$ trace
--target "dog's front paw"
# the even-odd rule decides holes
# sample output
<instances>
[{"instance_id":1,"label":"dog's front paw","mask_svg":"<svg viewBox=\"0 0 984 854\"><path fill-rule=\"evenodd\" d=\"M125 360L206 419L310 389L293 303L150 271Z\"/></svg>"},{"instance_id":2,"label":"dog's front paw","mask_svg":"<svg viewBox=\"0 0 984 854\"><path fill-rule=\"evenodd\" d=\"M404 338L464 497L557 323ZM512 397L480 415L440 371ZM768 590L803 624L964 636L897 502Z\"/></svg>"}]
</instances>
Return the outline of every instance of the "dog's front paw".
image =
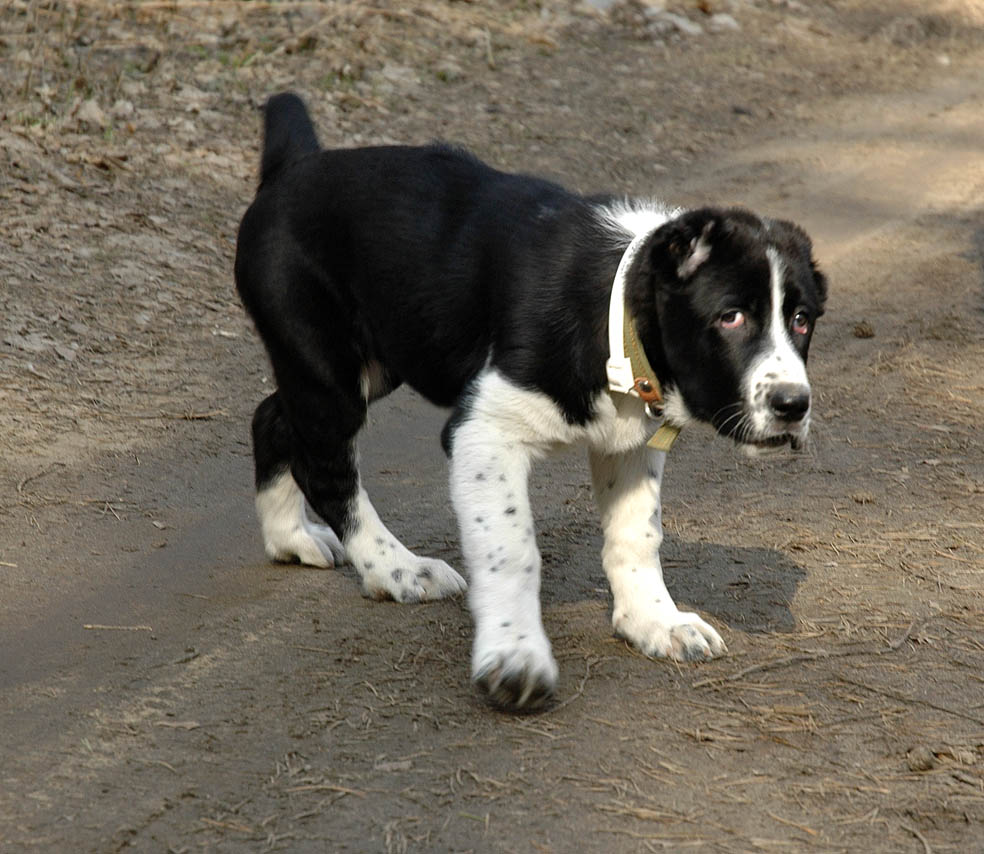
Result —
<instances>
[{"instance_id":1,"label":"dog's front paw","mask_svg":"<svg viewBox=\"0 0 984 854\"><path fill-rule=\"evenodd\" d=\"M391 561L367 562L359 568L363 577L363 589L367 597L377 599L391 599L403 603L414 603L442 599L463 593L467 585L461 575L443 561L436 559L412 557L408 559L404 557Z\"/></svg>"},{"instance_id":2,"label":"dog's front paw","mask_svg":"<svg viewBox=\"0 0 984 854\"><path fill-rule=\"evenodd\" d=\"M647 656L655 658L669 658L678 662L708 660L727 652L727 647L717 631L695 613L675 611L656 616L628 610L620 611L616 609L613 619L613 628L616 635L628 641Z\"/></svg>"},{"instance_id":3,"label":"dog's front paw","mask_svg":"<svg viewBox=\"0 0 984 854\"><path fill-rule=\"evenodd\" d=\"M502 638L496 642L476 643L473 657L472 680L494 705L509 711L531 711L543 707L554 694L559 672L550 650L549 640L540 631L538 637L521 634L512 639Z\"/></svg>"}]
</instances>

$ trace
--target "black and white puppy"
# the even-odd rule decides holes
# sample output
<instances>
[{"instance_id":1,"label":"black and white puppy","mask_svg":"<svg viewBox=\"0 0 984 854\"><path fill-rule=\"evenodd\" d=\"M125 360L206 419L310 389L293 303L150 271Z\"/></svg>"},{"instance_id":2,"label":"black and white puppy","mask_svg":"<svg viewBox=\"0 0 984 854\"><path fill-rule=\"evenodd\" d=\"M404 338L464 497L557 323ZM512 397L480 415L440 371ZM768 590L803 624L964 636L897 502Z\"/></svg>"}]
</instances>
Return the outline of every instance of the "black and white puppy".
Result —
<instances>
[{"instance_id":1,"label":"black and white puppy","mask_svg":"<svg viewBox=\"0 0 984 854\"><path fill-rule=\"evenodd\" d=\"M540 563L527 488L532 463L555 447L576 443L586 445L604 533L602 560L614 597L613 630L649 656L686 660L710 658L726 650L718 632L696 614L678 611L664 584L658 552L662 540L660 489L668 430L701 420L745 446L799 445L808 433L812 400L804 364L816 319L823 313L827 284L812 259L810 241L798 226L733 209L672 210L647 201L581 197L544 180L496 171L462 150L440 145L322 151L303 102L287 93L267 102L260 187L240 226L235 271L237 287L269 353L278 389L258 406L253 422L258 514L269 557L326 567L346 559L358 571L366 595L412 603L460 594L467 584L450 565L410 553L381 522L360 482L356 439L371 403L405 382L433 403L453 410L442 435L470 585L469 600L475 626L471 676L495 703L513 709L535 708L551 696L559 674L540 618Z\"/></svg>"}]
</instances>

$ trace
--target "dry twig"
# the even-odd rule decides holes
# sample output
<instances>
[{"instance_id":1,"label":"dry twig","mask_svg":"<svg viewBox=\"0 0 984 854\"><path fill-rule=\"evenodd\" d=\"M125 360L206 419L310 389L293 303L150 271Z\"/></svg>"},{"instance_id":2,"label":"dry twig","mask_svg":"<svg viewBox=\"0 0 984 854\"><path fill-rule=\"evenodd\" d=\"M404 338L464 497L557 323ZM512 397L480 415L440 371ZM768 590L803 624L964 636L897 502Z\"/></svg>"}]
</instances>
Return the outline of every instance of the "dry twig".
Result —
<instances>
[{"instance_id":1,"label":"dry twig","mask_svg":"<svg viewBox=\"0 0 984 854\"><path fill-rule=\"evenodd\" d=\"M933 854L933 850L924 835L917 829L903 823L901 827L914 836L923 844L924 854Z\"/></svg>"},{"instance_id":2,"label":"dry twig","mask_svg":"<svg viewBox=\"0 0 984 854\"><path fill-rule=\"evenodd\" d=\"M821 650L811 653L798 654L753 665L726 676L706 678L693 683L691 687L697 688L737 681L749 675L796 664L827 659L863 655L871 655L875 656L888 654L897 651L908 639L916 626L917 621L913 620L903 634L897 640L887 647L876 649L865 649L837 650L833 651Z\"/></svg>"}]
</instances>

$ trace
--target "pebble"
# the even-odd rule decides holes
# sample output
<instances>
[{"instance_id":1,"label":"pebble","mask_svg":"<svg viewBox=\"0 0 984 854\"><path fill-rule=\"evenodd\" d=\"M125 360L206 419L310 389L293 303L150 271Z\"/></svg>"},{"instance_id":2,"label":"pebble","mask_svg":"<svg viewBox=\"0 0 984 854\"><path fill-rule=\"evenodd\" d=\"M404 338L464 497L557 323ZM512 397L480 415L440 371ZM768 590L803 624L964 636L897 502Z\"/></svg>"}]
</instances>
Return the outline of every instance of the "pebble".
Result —
<instances>
[{"instance_id":1,"label":"pebble","mask_svg":"<svg viewBox=\"0 0 984 854\"><path fill-rule=\"evenodd\" d=\"M92 127L105 128L109 123L106 115L95 99L89 99L82 102L79 106L75 114L76 119L80 122Z\"/></svg>"},{"instance_id":2,"label":"pebble","mask_svg":"<svg viewBox=\"0 0 984 854\"><path fill-rule=\"evenodd\" d=\"M646 9L646 15L656 24L664 23L669 25L684 35L695 36L702 34L704 30L702 26L683 15L657 9Z\"/></svg>"},{"instance_id":3,"label":"pebble","mask_svg":"<svg viewBox=\"0 0 984 854\"><path fill-rule=\"evenodd\" d=\"M716 13L711 15L707 23L708 31L717 33L731 31L741 31L741 25L732 15L725 13Z\"/></svg>"},{"instance_id":4,"label":"pebble","mask_svg":"<svg viewBox=\"0 0 984 854\"><path fill-rule=\"evenodd\" d=\"M907 765L910 770L916 772L923 772L931 770L936 764L936 758L933 752L929 748L924 745L918 745L907 751Z\"/></svg>"}]
</instances>

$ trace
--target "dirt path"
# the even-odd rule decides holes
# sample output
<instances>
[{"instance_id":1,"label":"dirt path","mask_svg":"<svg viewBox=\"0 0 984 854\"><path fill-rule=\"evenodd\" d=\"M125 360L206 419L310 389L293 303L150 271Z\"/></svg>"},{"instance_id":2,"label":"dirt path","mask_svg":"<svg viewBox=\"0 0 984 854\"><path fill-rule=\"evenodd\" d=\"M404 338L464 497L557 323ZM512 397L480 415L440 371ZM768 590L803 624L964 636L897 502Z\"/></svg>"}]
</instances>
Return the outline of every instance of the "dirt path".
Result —
<instances>
[{"instance_id":1,"label":"dirt path","mask_svg":"<svg viewBox=\"0 0 984 854\"><path fill-rule=\"evenodd\" d=\"M83 72L107 111L117 93L136 104L131 141L81 127L18 121L33 101L7 95L3 197L0 306L6 313L0 419L4 493L0 509L0 846L3 850L292 851L971 851L980 846L984 808L984 461L978 427L984 415L984 108L979 33L952 2L921 18L906 7L843 2L829 15L751 2L733 6L740 33L656 36L637 5L548 27L512 8L497 22L452 19L441 42L426 19L403 40L358 23L398 58L374 65L332 65L330 27L316 47L286 51L281 19L247 30L271 57L247 63L246 24L219 20L214 50L234 52L240 67L172 44L209 27L189 13L155 18L57 19L80 64L80 31L97 47L114 26L125 28L135 62L157 64L142 72L90 60ZM545 621L562 671L558 705L540 716L507 717L481 706L467 682L470 624L462 601L412 607L365 602L348 571L323 572L265 564L252 515L246 418L268 382L260 350L230 293L231 234L249 197L257 140L250 102L288 83L307 90L329 142L417 139L434 131L469 143L501 164L566 176L586 190L616 186L685 202L739 202L804 224L833 285L813 349L811 375L820 396L817 434L809 453L751 462L701 431L684 434L667 468L665 564L674 597L701 610L722 629L732 654L708 665L681 667L647 661L611 637L598 529L583 459L564 455L539 469L532 485L544 562ZM363 448L364 474L380 512L411 548L461 564L437 438L443 415L400 392L376 410ZM49 6L14 3L5 33ZM328 94L314 86L313 58L336 77ZM52 72L50 84L71 106L72 77ZM423 3L434 19L473 11ZM290 22L294 39L319 23L315 18ZM2 47L13 63L23 43L11 36Z\"/></svg>"}]
</instances>

